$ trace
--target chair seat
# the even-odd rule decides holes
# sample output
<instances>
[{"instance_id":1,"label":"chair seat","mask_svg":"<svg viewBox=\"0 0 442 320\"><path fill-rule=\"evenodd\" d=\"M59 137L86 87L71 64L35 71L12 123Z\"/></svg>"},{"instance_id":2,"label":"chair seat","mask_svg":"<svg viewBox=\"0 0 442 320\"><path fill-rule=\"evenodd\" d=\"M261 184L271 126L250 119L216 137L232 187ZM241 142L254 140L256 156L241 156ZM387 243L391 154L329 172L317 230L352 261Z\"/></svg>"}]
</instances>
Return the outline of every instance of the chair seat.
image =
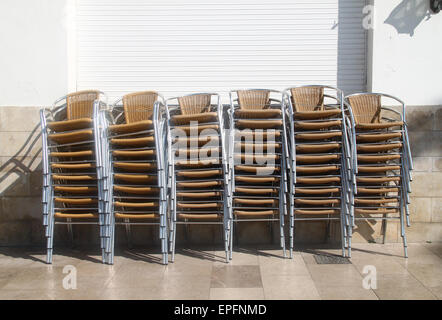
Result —
<instances>
[{"instance_id":1,"label":"chair seat","mask_svg":"<svg viewBox=\"0 0 442 320\"><path fill-rule=\"evenodd\" d=\"M221 207L221 203L215 203L217 202L210 203L212 202L204 203L186 203L178 202L177 204L177 208L184 209L210 209L219 208Z\"/></svg>"},{"instance_id":2,"label":"chair seat","mask_svg":"<svg viewBox=\"0 0 442 320\"><path fill-rule=\"evenodd\" d=\"M390 122L370 123L357 123L355 127L356 127L357 131L358 129L363 130L376 130L389 128L394 127L398 127L398 126L402 127L404 123L401 121L397 122Z\"/></svg>"},{"instance_id":3,"label":"chair seat","mask_svg":"<svg viewBox=\"0 0 442 320\"><path fill-rule=\"evenodd\" d=\"M332 183L336 182L337 183L341 181L342 180L338 177L325 177L311 178L297 177L297 183L304 184L325 184Z\"/></svg>"},{"instance_id":4,"label":"chair seat","mask_svg":"<svg viewBox=\"0 0 442 320\"><path fill-rule=\"evenodd\" d=\"M89 194L98 192L96 187L80 186L74 186L70 187L64 186L55 186L54 189L54 191L58 192L76 194Z\"/></svg>"},{"instance_id":5,"label":"chair seat","mask_svg":"<svg viewBox=\"0 0 442 320\"><path fill-rule=\"evenodd\" d=\"M96 213L69 213L55 212L54 215L55 217L60 218L79 219L85 219L98 218L98 214Z\"/></svg>"},{"instance_id":6,"label":"chair seat","mask_svg":"<svg viewBox=\"0 0 442 320\"><path fill-rule=\"evenodd\" d=\"M57 180L76 181L92 181L96 180L96 177L92 175L65 175L53 174L52 176L53 180Z\"/></svg>"},{"instance_id":7,"label":"chair seat","mask_svg":"<svg viewBox=\"0 0 442 320\"><path fill-rule=\"evenodd\" d=\"M185 115L175 115L171 117L173 124L181 125L182 124L188 124L191 122L195 121L200 123L204 123L213 122L217 121L218 116L217 112L206 112L204 113L193 114Z\"/></svg>"},{"instance_id":8,"label":"chair seat","mask_svg":"<svg viewBox=\"0 0 442 320\"><path fill-rule=\"evenodd\" d=\"M275 199L251 199L235 198L234 201L236 204L240 204L256 206L263 205L271 205L275 206L278 205L278 201Z\"/></svg>"},{"instance_id":9,"label":"chair seat","mask_svg":"<svg viewBox=\"0 0 442 320\"><path fill-rule=\"evenodd\" d=\"M398 182L400 181L400 177L357 177L357 182L364 183L379 183L394 182Z\"/></svg>"},{"instance_id":10,"label":"chair seat","mask_svg":"<svg viewBox=\"0 0 442 320\"><path fill-rule=\"evenodd\" d=\"M354 211L357 214L382 214L397 213L398 211L397 209L391 208L379 208L367 209L355 208Z\"/></svg>"},{"instance_id":11,"label":"chair seat","mask_svg":"<svg viewBox=\"0 0 442 320\"><path fill-rule=\"evenodd\" d=\"M236 125L241 128L260 129L269 129L276 128L280 127L283 123L283 121L281 120L238 120Z\"/></svg>"},{"instance_id":12,"label":"chair seat","mask_svg":"<svg viewBox=\"0 0 442 320\"><path fill-rule=\"evenodd\" d=\"M58 197L54 198L54 201L58 203L68 204L75 205L81 205L94 204L98 203L98 200L94 198L63 198Z\"/></svg>"},{"instance_id":13,"label":"chair seat","mask_svg":"<svg viewBox=\"0 0 442 320\"><path fill-rule=\"evenodd\" d=\"M236 146L241 148L241 150L253 151L256 152L257 150L260 151L265 151L269 149L274 150L275 150L281 147L279 143L237 143Z\"/></svg>"},{"instance_id":14,"label":"chair seat","mask_svg":"<svg viewBox=\"0 0 442 320\"><path fill-rule=\"evenodd\" d=\"M251 188L238 187L234 188L236 189L235 191L239 193L251 194L252 195L257 195L272 194L277 193L277 189L269 188Z\"/></svg>"},{"instance_id":15,"label":"chair seat","mask_svg":"<svg viewBox=\"0 0 442 320\"><path fill-rule=\"evenodd\" d=\"M235 179L237 182L254 183L268 183L275 182L279 181L279 178L275 177L258 177L252 176L254 177L248 176L236 176Z\"/></svg>"},{"instance_id":16,"label":"chair seat","mask_svg":"<svg viewBox=\"0 0 442 320\"><path fill-rule=\"evenodd\" d=\"M243 154L236 154L235 157L236 160L246 164L250 164L254 163L261 164L270 161L275 161L279 159L279 155L275 155L271 154L263 155Z\"/></svg>"},{"instance_id":17,"label":"chair seat","mask_svg":"<svg viewBox=\"0 0 442 320\"><path fill-rule=\"evenodd\" d=\"M330 117L334 116L339 115L341 114L341 110L337 109L330 109L328 110L309 111L295 112L294 114L294 118L297 119L312 120Z\"/></svg>"},{"instance_id":18,"label":"chair seat","mask_svg":"<svg viewBox=\"0 0 442 320\"><path fill-rule=\"evenodd\" d=\"M86 150L82 151L64 152L52 152L51 151L50 156L54 157L65 158L80 158L89 157L93 155L95 153L91 150Z\"/></svg>"},{"instance_id":19,"label":"chair seat","mask_svg":"<svg viewBox=\"0 0 442 320\"><path fill-rule=\"evenodd\" d=\"M202 146L210 142L214 143L219 141L219 136L217 135L206 135L208 136L188 137L177 137L174 142L175 143L179 146L181 147Z\"/></svg>"},{"instance_id":20,"label":"chair seat","mask_svg":"<svg viewBox=\"0 0 442 320\"><path fill-rule=\"evenodd\" d=\"M274 140L280 137L281 133L280 132L276 130L268 132L264 131L257 131L246 129L242 130L238 130L235 134L235 138L244 137L245 139L252 140L264 140L270 138Z\"/></svg>"},{"instance_id":21,"label":"chair seat","mask_svg":"<svg viewBox=\"0 0 442 320\"><path fill-rule=\"evenodd\" d=\"M262 210L252 211L238 210L234 210L234 215L239 216L271 216L276 214L276 210Z\"/></svg>"},{"instance_id":22,"label":"chair seat","mask_svg":"<svg viewBox=\"0 0 442 320\"><path fill-rule=\"evenodd\" d=\"M193 149L187 148L183 148L175 150L176 156L179 157L184 157L182 156L191 157L199 158L197 157L215 156L220 154L221 152L221 148L217 147L208 147L206 148L191 148Z\"/></svg>"},{"instance_id":23,"label":"chair seat","mask_svg":"<svg viewBox=\"0 0 442 320\"><path fill-rule=\"evenodd\" d=\"M222 170L205 170L203 171L181 171L177 172L177 175L182 177L191 178L204 178L213 177L221 174L222 172Z\"/></svg>"},{"instance_id":24,"label":"chair seat","mask_svg":"<svg viewBox=\"0 0 442 320\"><path fill-rule=\"evenodd\" d=\"M118 146L139 147L147 146L152 144L153 142L154 144L154 136L148 136L150 137L132 138L115 138L111 139L111 143L114 145Z\"/></svg>"},{"instance_id":25,"label":"chair seat","mask_svg":"<svg viewBox=\"0 0 442 320\"><path fill-rule=\"evenodd\" d=\"M390 133L383 133L365 134L361 134L356 137L358 142L379 142L401 137L403 133L399 132L394 132Z\"/></svg>"},{"instance_id":26,"label":"chair seat","mask_svg":"<svg viewBox=\"0 0 442 320\"><path fill-rule=\"evenodd\" d=\"M332 154L328 155L297 155L295 160L299 163L311 163L309 164L322 163L332 161L341 159L339 154Z\"/></svg>"},{"instance_id":27,"label":"chair seat","mask_svg":"<svg viewBox=\"0 0 442 320\"><path fill-rule=\"evenodd\" d=\"M399 188L394 187L390 187L372 188L368 188L358 187L357 189L357 193L360 194L383 194L387 193L398 192L399 190Z\"/></svg>"},{"instance_id":28,"label":"chair seat","mask_svg":"<svg viewBox=\"0 0 442 320\"><path fill-rule=\"evenodd\" d=\"M295 199L295 203L297 204L316 205L324 205L339 204L341 200L337 199Z\"/></svg>"},{"instance_id":29,"label":"chair seat","mask_svg":"<svg viewBox=\"0 0 442 320\"><path fill-rule=\"evenodd\" d=\"M51 141L61 144L65 144L77 142L83 142L92 139L93 135L93 131L92 129L88 129L86 130L76 131L72 132L62 133L49 134L48 137Z\"/></svg>"},{"instance_id":30,"label":"chair seat","mask_svg":"<svg viewBox=\"0 0 442 320\"><path fill-rule=\"evenodd\" d=\"M398 142L400 143L395 143L376 145L358 145L357 147L357 151L360 152L368 152L372 153L379 152L385 152L391 150L402 148L402 143Z\"/></svg>"},{"instance_id":31,"label":"chair seat","mask_svg":"<svg viewBox=\"0 0 442 320\"><path fill-rule=\"evenodd\" d=\"M176 165L188 168L202 168L215 165L219 165L220 163L220 161L216 159L211 159L213 160L205 160L199 161L195 160L187 161L178 161L176 164Z\"/></svg>"},{"instance_id":32,"label":"chair seat","mask_svg":"<svg viewBox=\"0 0 442 320\"><path fill-rule=\"evenodd\" d=\"M117 207L137 208L153 207L157 207L159 203L155 202L127 202L115 201L114 204Z\"/></svg>"},{"instance_id":33,"label":"chair seat","mask_svg":"<svg viewBox=\"0 0 442 320\"><path fill-rule=\"evenodd\" d=\"M316 130L329 128L334 126L338 126L342 125L340 120L335 120L333 121L326 121L314 122L298 121L294 123L295 128L299 129L310 130Z\"/></svg>"},{"instance_id":34,"label":"chair seat","mask_svg":"<svg viewBox=\"0 0 442 320\"><path fill-rule=\"evenodd\" d=\"M316 166L312 167L302 166L296 166L296 172L299 173L313 174L330 172L339 170L339 167L335 165L330 165L332 166Z\"/></svg>"},{"instance_id":35,"label":"chair seat","mask_svg":"<svg viewBox=\"0 0 442 320\"><path fill-rule=\"evenodd\" d=\"M51 166L51 168L55 169L59 169L78 170L84 170L96 168L94 163L88 163L70 164L56 163L52 163Z\"/></svg>"},{"instance_id":36,"label":"chair seat","mask_svg":"<svg viewBox=\"0 0 442 320\"><path fill-rule=\"evenodd\" d=\"M117 157L134 158L144 158L155 155L155 150L138 150L134 151L118 150L114 150L113 153L113 155Z\"/></svg>"},{"instance_id":37,"label":"chair seat","mask_svg":"<svg viewBox=\"0 0 442 320\"><path fill-rule=\"evenodd\" d=\"M363 173L368 173L383 172L395 170L400 170L400 166L396 165L391 166L366 166L360 165L362 166L358 166L358 172Z\"/></svg>"},{"instance_id":38,"label":"chair seat","mask_svg":"<svg viewBox=\"0 0 442 320\"><path fill-rule=\"evenodd\" d=\"M204 130L218 130L219 128L219 126L215 124L209 125L203 125L197 124L199 125L190 125L180 126L173 129L171 130L182 130L184 133L189 134L194 133L192 132L197 132L199 133Z\"/></svg>"},{"instance_id":39,"label":"chair seat","mask_svg":"<svg viewBox=\"0 0 442 320\"><path fill-rule=\"evenodd\" d=\"M115 218L124 219L158 219L159 217L159 215L158 214L150 213L143 214L143 213L132 214L124 213L120 213L116 212L115 214Z\"/></svg>"},{"instance_id":40,"label":"chair seat","mask_svg":"<svg viewBox=\"0 0 442 320\"><path fill-rule=\"evenodd\" d=\"M123 192L123 193L132 194L153 194L158 192L159 190L158 188L150 187L128 187L124 186L114 185L114 191Z\"/></svg>"},{"instance_id":41,"label":"chair seat","mask_svg":"<svg viewBox=\"0 0 442 320\"><path fill-rule=\"evenodd\" d=\"M219 220L222 216L223 215L215 214L185 214L179 213L181 214L177 214L178 218L181 219L200 220Z\"/></svg>"},{"instance_id":42,"label":"chair seat","mask_svg":"<svg viewBox=\"0 0 442 320\"><path fill-rule=\"evenodd\" d=\"M281 170L280 169L279 167L269 166L252 166L240 165L236 165L234 170L247 172L251 173L255 173L258 175L269 175L274 173Z\"/></svg>"},{"instance_id":43,"label":"chair seat","mask_svg":"<svg viewBox=\"0 0 442 320\"><path fill-rule=\"evenodd\" d=\"M398 200L394 198L386 199L361 199L355 198L354 200L355 204L380 204L397 203L398 201Z\"/></svg>"},{"instance_id":44,"label":"chair seat","mask_svg":"<svg viewBox=\"0 0 442 320\"><path fill-rule=\"evenodd\" d=\"M157 180L156 176L141 174L137 175L129 174L114 174L114 179L131 183L153 183Z\"/></svg>"},{"instance_id":45,"label":"chair seat","mask_svg":"<svg viewBox=\"0 0 442 320\"><path fill-rule=\"evenodd\" d=\"M49 122L47 125L48 128L55 132L59 132L77 130L84 129L92 127L93 121L92 119L88 118L83 118L79 119L71 120L59 121Z\"/></svg>"},{"instance_id":46,"label":"chair seat","mask_svg":"<svg viewBox=\"0 0 442 320\"><path fill-rule=\"evenodd\" d=\"M246 110L242 109L244 110L236 110L235 113L235 117L237 118L241 118L245 119L249 118L256 119L267 119L281 117L282 113L280 109L271 109L251 110Z\"/></svg>"},{"instance_id":47,"label":"chair seat","mask_svg":"<svg viewBox=\"0 0 442 320\"><path fill-rule=\"evenodd\" d=\"M313 195L326 194L333 193L337 193L341 190L338 188L296 188L295 191L295 193L306 194Z\"/></svg>"},{"instance_id":48,"label":"chair seat","mask_svg":"<svg viewBox=\"0 0 442 320\"><path fill-rule=\"evenodd\" d=\"M156 163L151 163L147 162L143 163L139 163L121 162L114 162L113 164L114 168L117 168L129 171L137 171L135 172L143 171L147 171L151 170L156 169Z\"/></svg>"},{"instance_id":49,"label":"chair seat","mask_svg":"<svg viewBox=\"0 0 442 320\"><path fill-rule=\"evenodd\" d=\"M213 187L221 185L221 182L219 181L207 181L203 182L178 182L177 185L178 187L191 188L204 188Z\"/></svg>"},{"instance_id":50,"label":"chair seat","mask_svg":"<svg viewBox=\"0 0 442 320\"><path fill-rule=\"evenodd\" d=\"M322 140L335 138L340 137L342 136L342 132L325 132L323 133L296 133L295 135L297 140Z\"/></svg>"},{"instance_id":51,"label":"chair seat","mask_svg":"<svg viewBox=\"0 0 442 320\"><path fill-rule=\"evenodd\" d=\"M296 146L296 150L297 152L310 153L315 153L326 152L332 150L340 148L340 144L336 143L328 143L326 144L309 145L301 144Z\"/></svg>"},{"instance_id":52,"label":"chair seat","mask_svg":"<svg viewBox=\"0 0 442 320\"><path fill-rule=\"evenodd\" d=\"M131 133L148 130L152 128L153 124L152 120L142 120L144 121L139 121L131 123L119 124L109 126L109 131L113 133L119 134L120 133Z\"/></svg>"},{"instance_id":53,"label":"chair seat","mask_svg":"<svg viewBox=\"0 0 442 320\"><path fill-rule=\"evenodd\" d=\"M401 155L396 155L392 154L390 155L358 155L357 158L358 161L370 163L384 162L392 160L396 160L401 158Z\"/></svg>"},{"instance_id":54,"label":"chair seat","mask_svg":"<svg viewBox=\"0 0 442 320\"><path fill-rule=\"evenodd\" d=\"M220 193L218 192L177 192L177 196L179 197L188 198L205 198L216 197L220 196Z\"/></svg>"},{"instance_id":55,"label":"chair seat","mask_svg":"<svg viewBox=\"0 0 442 320\"><path fill-rule=\"evenodd\" d=\"M331 215L338 214L339 212L339 210L335 210L331 209L327 210L319 209L305 210L307 209L296 209L295 211L294 209L294 214L307 215Z\"/></svg>"}]
</instances>

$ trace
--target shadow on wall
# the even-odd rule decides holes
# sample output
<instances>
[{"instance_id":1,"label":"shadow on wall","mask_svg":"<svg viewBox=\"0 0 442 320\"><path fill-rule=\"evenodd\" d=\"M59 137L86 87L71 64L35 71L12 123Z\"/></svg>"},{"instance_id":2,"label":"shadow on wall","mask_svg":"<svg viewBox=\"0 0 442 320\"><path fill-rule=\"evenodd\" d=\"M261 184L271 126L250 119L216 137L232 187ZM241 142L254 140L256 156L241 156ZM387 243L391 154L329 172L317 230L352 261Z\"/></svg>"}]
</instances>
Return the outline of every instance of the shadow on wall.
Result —
<instances>
[{"instance_id":1,"label":"shadow on wall","mask_svg":"<svg viewBox=\"0 0 442 320\"><path fill-rule=\"evenodd\" d=\"M413 37L415 30L420 23L425 19L427 22L431 17L429 5L429 0L403 0L391 13L384 23L391 25L397 30L398 34L408 34Z\"/></svg>"},{"instance_id":2,"label":"shadow on wall","mask_svg":"<svg viewBox=\"0 0 442 320\"><path fill-rule=\"evenodd\" d=\"M40 230L41 228L40 212L41 178L41 159L40 124L33 126L27 131L14 132L8 131L2 132L3 142L9 144L2 149L5 153L2 154L3 161L0 168L0 245L12 245L37 242L40 243L42 239ZM13 154L8 150L15 150Z\"/></svg>"}]
</instances>

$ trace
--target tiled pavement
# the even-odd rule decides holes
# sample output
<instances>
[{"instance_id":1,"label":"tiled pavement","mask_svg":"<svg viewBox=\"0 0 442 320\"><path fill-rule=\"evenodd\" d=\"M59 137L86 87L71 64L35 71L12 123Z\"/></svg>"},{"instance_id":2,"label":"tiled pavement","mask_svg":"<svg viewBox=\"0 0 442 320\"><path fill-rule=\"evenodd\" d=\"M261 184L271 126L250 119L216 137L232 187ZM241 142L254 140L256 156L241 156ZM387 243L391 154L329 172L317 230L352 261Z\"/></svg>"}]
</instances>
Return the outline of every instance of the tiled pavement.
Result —
<instances>
[{"instance_id":1,"label":"tiled pavement","mask_svg":"<svg viewBox=\"0 0 442 320\"><path fill-rule=\"evenodd\" d=\"M45 265L43 251L35 249L0 248L0 299L208 299L394 299L442 299L442 243L409 244L409 259L402 258L402 244L354 244L353 255L350 264L317 264L314 254L339 255L340 250L321 247L298 248L292 260L282 258L282 252L274 247L266 249L247 247L235 250L233 261L228 265L224 263L224 253L218 248L198 248L178 250L175 262L166 266L159 264L160 255L149 249L124 250L116 254L114 266L102 265L96 252L85 254L83 250L67 249L55 250L53 265ZM75 266L77 274L77 289L63 290L63 268L68 265ZM363 289L364 269L366 265L376 266L377 289Z\"/></svg>"}]
</instances>

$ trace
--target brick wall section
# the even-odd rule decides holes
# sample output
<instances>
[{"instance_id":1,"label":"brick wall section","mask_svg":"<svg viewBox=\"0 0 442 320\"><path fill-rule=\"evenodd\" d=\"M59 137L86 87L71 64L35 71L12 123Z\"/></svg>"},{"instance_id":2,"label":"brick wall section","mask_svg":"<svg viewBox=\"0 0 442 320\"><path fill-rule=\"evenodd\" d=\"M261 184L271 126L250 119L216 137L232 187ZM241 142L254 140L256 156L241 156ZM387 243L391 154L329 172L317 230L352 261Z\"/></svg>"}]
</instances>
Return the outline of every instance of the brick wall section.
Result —
<instances>
[{"instance_id":1,"label":"brick wall section","mask_svg":"<svg viewBox=\"0 0 442 320\"><path fill-rule=\"evenodd\" d=\"M41 225L41 146L38 107L0 107L0 246L15 245L44 245L43 229ZM407 109L407 119L415 167L413 174L412 191L411 218L412 226L406 230L409 242L442 241L442 106L414 106ZM264 223L243 223L238 226L236 233L239 243L271 243L269 224ZM322 222L299 222L296 227L295 242L300 243L320 243L326 240L326 224ZM187 231L187 239L191 242L207 244L222 242L221 226L192 226ZM359 221L354 231L353 242L381 242L381 222L372 221ZM97 228L93 226L74 226L75 243L98 243L98 235ZM148 244L157 241L157 231L144 227L135 227L133 231L133 244ZM389 222L387 226L387 242L397 242L401 240L397 222ZM59 225L56 229L56 244L66 243L66 227ZM331 237L328 241L339 241L339 226L334 222L331 226ZM119 227L117 231L117 241L124 244L126 240L124 229ZM179 226L177 235L179 244L185 240L185 227ZM275 223L273 229L273 242L278 244L279 228Z\"/></svg>"}]
</instances>

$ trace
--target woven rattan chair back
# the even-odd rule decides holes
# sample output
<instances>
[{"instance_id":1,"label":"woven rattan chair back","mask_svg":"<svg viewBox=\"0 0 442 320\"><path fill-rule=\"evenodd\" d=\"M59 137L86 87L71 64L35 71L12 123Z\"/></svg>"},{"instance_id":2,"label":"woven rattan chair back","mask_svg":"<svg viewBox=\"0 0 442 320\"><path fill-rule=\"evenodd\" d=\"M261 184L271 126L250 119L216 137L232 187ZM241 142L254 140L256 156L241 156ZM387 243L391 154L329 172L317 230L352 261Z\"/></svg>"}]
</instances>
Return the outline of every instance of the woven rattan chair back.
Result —
<instances>
[{"instance_id":1,"label":"woven rattan chair back","mask_svg":"<svg viewBox=\"0 0 442 320\"><path fill-rule=\"evenodd\" d=\"M149 120L152 116L155 102L158 97L158 93L154 91L146 91L144 92L138 92L125 95L123 98L124 116L125 114L126 123L132 123L147 120Z\"/></svg>"},{"instance_id":2,"label":"woven rattan chair back","mask_svg":"<svg viewBox=\"0 0 442 320\"><path fill-rule=\"evenodd\" d=\"M291 89L292 101L293 107L295 112L323 110L324 96L324 91L323 87L300 87Z\"/></svg>"},{"instance_id":3,"label":"woven rattan chair back","mask_svg":"<svg viewBox=\"0 0 442 320\"><path fill-rule=\"evenodd\" d=\"M178 98L179 106L180 104L181 113L184 115L189 115L202 113L208 111L211 103L211 94L196 94L192 95L185 96Z\"/></svg>"},{"instance_id":4,"label":"woven rattan chair back","mask_svg":"<svg viewBox=\"0 0 442 320\"><path fill-rule=\"evenodd\" d=\"M247 110L251 110L255 109L259 110L264 109L269 105L270 90L239 90L237 92L240 109Z\"/></svg>"},{"instance_id":5,"label":"woven rattan chair back","mask_svg":"<svg viewBox=\"0 0 442 320\"><path fill-rule=\"evenodd\" d=\"M92 118L94 101L99 98L100 92L93 90L89 90L87 91L81 91L69 94L66 98L67 108L67 120L73 120L83 118Z\"/></svg>"},{"instance_id":6,"label":"woven rattan chair back","mask_svg":"<svg viewBox=\"0 0 442 320\"><path fill-rule=\"evenodd\" d=\"M376 94L363 94L359 95L351 96L348 99L350 104L352 108L356 123L379 123L381 114L381 96Z\"/></svg>"}]
</instances>

